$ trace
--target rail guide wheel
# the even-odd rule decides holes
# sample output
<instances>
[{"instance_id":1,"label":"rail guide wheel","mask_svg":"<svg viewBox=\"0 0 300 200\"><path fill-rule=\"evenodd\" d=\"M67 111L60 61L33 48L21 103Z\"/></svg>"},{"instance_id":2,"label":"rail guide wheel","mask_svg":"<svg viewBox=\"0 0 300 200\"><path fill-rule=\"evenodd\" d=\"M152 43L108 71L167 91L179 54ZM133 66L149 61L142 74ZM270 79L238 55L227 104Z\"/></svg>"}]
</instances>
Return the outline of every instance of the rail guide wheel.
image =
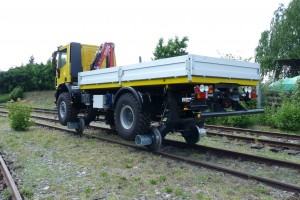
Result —
<instances>
[{"instance_id":1,"label":"rail guide wheel","mask_svg":"<svg viewBox=\"0 0 300 200\"><path fill-rule=\"evenodd\" d=\"M185 140L187 144L195 144L199 142L201 137L203 137L205 134L205 130L203 128L201 129L196 125L192 123L189 124L188 124L184 127L184 131L181 132L182 136Z\"/></svg>"},{"instance_id":2,"label":"rail guide wheel","mask_svg":"<svg viewBox=\"0 0 300 200\"><path fill-rule=\"evenodd\" d=\"M151 151L156 151L160 149L162 143L162 139L163 139L161 134L159 130L156 128L151 128L150 135L151 133L152 143L150 145L146 145L146 148Z\"/></svg>"},{"instance_id":3,"label":"rail guide wheel","mask_svg":"<svg viewBox=\"0 0 300 200\"><path fill-rule=\"evenodd\" d=\"M78 126L79 127L75 128L76 132L78 135L82 135L85 128L85 122L83 118L80 118L78 124Z\"/></svg>"},{"instance_id":4,"label":"rail guide wheel","mask_svg":"<svg viewBox=\"0 0 300 200\"><path fill-rule=\"evenodd\" d=\"M135 139L135 143L139 146L142 146L151 151L156 151L160 149L162 142L163 138L160 132L157 128L151 128L151 130L147 133L149 134L141 135L137 135Z\"/></svg>"}]
</instances>

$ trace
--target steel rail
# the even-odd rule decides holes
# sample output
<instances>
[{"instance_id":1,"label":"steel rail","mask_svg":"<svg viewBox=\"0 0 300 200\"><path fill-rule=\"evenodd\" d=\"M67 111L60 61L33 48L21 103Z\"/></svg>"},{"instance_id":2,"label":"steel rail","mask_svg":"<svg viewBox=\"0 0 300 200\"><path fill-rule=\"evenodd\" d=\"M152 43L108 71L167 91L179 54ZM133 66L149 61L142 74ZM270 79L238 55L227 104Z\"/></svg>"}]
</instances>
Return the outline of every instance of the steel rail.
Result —
<instances>
[{"instance_id":1,"label":"steel rail","mask_svg":"<svg viewBox=\"0 0 300 200\"><path fill-rule=\"evenodd\" d=\"M287 168L296 169L300 170L300 163L291 162L277 159L259 156L251 154L238 152L224 149L201 145L190 145L184 142L180 142L172 140L169 140L165 139L163 144L179 147L177 148L188 149L193 149L202 152L212 152L217 155L225 155L229 157L236 158L241 158L245 160L252 161L259 163L282 166ZM117 132L109 128L100 127L91 125L86 128L90 128L103 131L112 131L116 133L118 133ZM54 119L37 116L32 116L32 118L43 120L51 121L56 123L60 122L56 119Z\"/></svg>"},{"instance_id":2,"label":"steel rail","mask_svg":"<svg viewBox=\"0 0 300 200\"><path fill-rule=\"evenodd\" d=\"M277 146L284 147L289 149L292 148L298 150L300 150L300 142L299 144L295 143L286 142L271 140L257 138L242 136L228 134L222 133L206 132L207 135L217 136L221 137L225 137L229 139L234 139L251 142L254 143L258 142L259 143L266 144L272 146Z\"/></svg>"},{"instance_id":3,"label":"steel rail","mask_svg":"<svg viewBox=\"0 0 300 200\"><path fill-rule=\"evenodd\" d=\"M275 137L282 138L293 139L300 140L300 135L284 133L274 132L263 131L257 130L245 129L233 127L218 126L212 125L205 125L206 128L216 129L219 130L230 131L247 132L252 134L259 135Z\"/></svg>"},{"instance_id":4,"label":"steel rail","mask_svg":"<svg viewBox=\"0 0 300 200\"><path fill-rule=\"evenodd\" d=\"M9 188L10 188L12 192L11 197L14 200L22 200L22 198L18 189L8 169L5 162L0 154L0 164L1 162L0 169L2 174L5 182L8 187Z\"/></svg>"},{"instance_id":5,"label":"steel rail","mask_svg":"<svg viewBox=\"0 0 300 200\"><path fill-rule=\"evenodd\" d=\"M223 167L219 166L206 162L198 161L183 157L174 155L167 153L159 151L157 152L151 152L154 154L177 160L183 162L200 167L206 167L206 168L215 170L223 172L242 178L255 180L270 186L284 190L294 192L300 192L300 187L296 185L291 184L282 182L276 180L265 178L250 174L238 171ZM114 140L92 135L86 134L81 135L90 138L98 139L100 140L117 144L128 147L146 151L146 150L133 144L126 143ZM77 134L75 133L77 132L69 130L53 126L40 123L36 122L36 125L62 131L73 134ZM110 130L107 128L100 128L106 130ZM296 162L296 167L299 167L297 163ZM101 127L96 127L99 128Z\"/></svg>"},{"instance_id":6,"label":"steel rail","mask_svg":"<svg viewBox=\"0 0 300 200\"><path fill-rule=\"evenodd\" d=\"M159 151L155 152L151 152L156 155L161 156L186 163L199 167L203 167L214 170L227 173L247 180L255 180L257 181L273 187L287 191L294 192L300 192L300 186L295 185L278 181L276 180L265 178L250 174L238 171L223 167L219 166L206 162L198 161L183 157ZM118 141L112 140L114 139L103 138L103 137L86 134L81 135L88 138L97 139L108 142L113 143L132 148L140 150L147 151L146 149L139 147L134 144L126 143ZM68 132L66 133L76 134L76 132L74 131L69 130L49 125L40 123L36 123L36 125L37 125L53 129Z\"/></svg>"}]
</instances>

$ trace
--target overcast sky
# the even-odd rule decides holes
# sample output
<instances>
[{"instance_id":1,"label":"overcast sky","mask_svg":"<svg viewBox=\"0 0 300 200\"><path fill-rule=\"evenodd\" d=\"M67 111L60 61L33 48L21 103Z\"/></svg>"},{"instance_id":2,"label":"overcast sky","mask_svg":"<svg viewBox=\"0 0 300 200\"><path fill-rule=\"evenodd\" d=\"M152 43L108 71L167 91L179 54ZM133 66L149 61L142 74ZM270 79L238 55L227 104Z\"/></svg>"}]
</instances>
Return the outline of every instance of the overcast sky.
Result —
<instances>
[{"instance_id":1,"label":"overcast sky","mask_svg":"<svg viewBox=\"0 0 300 200\"><path fill-rule=\"evenodd\" d=\"M253 57L261 32L268 29L274 12L281 2L287 6L291 0L169 0L75 0L4 0L0 2L0 70L7 70L11 67L27 64L30 56L34 56L36 63L45 62L50 58L53 51L60 45L64 45L70 42L76 42L99 45L104 42L114 42L116 46L117 65L133 64L138 62L138 57L142 56L143 61L150 61L159 38L163 37L167 40L177 35L181 38L185 35L189 37L187 52L200 55L221 57L218 52L223 54L230 53L247 57Z\"/></svg>"}]
</instances>

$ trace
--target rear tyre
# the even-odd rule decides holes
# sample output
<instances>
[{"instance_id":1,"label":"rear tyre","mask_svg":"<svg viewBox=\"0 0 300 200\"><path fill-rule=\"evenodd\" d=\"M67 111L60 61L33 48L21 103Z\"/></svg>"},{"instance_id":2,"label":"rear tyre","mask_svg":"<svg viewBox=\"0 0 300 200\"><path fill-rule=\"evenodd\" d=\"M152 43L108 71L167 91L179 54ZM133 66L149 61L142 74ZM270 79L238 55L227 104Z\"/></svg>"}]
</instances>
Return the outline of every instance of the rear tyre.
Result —
<instances>
[{"instance_id":1,"label":"rear tyre","mask_svg":"<svg viewBox=\"0 0 300 200\"><path fill-rule=\"evenodd\" d=\"M65 92L59 95L57 103L58 117L59 121L62 125L66 126L68 122L73 122L77 121L77 119L78 109L72 107L71 100L69 93Z\"/></svg>"},{"instance_id":2,"label":"rear tyre","mask_svg":"<svg viewBox=\"0 0 300 200\"><path fill-rule=\"evenodd\" d=\"M146 112L142 112L142 110L139 104L137 99L130 93L124 93L119 99L116 106L115 113L115 123L116 129L118 133L123 139L128 140L134 140L137 134L147 133L150 129L150 114Z\"/></svg>"}]
</instances>

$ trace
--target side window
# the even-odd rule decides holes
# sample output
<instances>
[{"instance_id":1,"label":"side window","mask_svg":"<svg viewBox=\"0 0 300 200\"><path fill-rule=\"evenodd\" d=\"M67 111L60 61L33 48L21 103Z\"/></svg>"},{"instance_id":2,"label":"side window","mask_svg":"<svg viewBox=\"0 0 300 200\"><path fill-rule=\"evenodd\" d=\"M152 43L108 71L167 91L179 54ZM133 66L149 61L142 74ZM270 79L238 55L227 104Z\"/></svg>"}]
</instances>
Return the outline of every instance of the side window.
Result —
<instances>
[{"instance_id":1,"label":"side window","mask_svg":"<svg viewBox=\"0 0 300 200\"><path fill-rule=\"evenodd\" d=\"M67 60L67 49L65 49L63 50L58 52L57 57L58 65L58 69L60 69L66 64Z\"/></svg>"}]
</instances>

